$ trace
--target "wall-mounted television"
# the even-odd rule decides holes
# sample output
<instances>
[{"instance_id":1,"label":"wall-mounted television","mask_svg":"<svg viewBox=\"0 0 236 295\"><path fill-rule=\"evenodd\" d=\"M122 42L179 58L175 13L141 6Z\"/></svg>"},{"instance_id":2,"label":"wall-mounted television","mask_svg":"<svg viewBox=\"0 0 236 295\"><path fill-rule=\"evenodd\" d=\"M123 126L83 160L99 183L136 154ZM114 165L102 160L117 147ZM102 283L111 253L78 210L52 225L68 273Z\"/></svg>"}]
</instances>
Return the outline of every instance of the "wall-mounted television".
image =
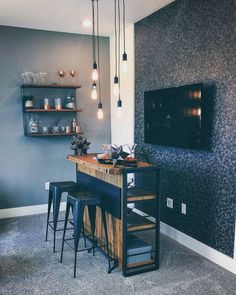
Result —
<instances>
[{"instance_id":1,"label":"wall-mounted television","mask_svg":"<svg viewBox=\"0 0 236 295\"><path fill-rule=\"evenodd\" d=\"M146 91L144 94L144 123L145 121L144 133L145 143L148 143L167 146L194 149L202 149L204 145L203 142L203 128L202 123L203 103L204 91L203 84L199 83L200 84L195 84L151 91Z\"/></svg>"}]
</instances>

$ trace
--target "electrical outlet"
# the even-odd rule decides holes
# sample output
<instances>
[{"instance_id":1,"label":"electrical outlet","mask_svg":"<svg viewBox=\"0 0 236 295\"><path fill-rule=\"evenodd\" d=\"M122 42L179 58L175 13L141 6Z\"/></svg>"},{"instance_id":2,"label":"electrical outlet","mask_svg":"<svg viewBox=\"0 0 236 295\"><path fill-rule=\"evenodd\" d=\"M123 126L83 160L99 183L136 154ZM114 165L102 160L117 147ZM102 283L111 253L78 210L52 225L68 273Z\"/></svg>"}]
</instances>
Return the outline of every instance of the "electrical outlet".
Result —
<instances>
[{"instance_id":1,"label":"electrical outlet","mask_svg":"<svg viewBox=\"0 0 236 295\"><path fill-rule=\"evenodd\" d=\"M173 209L173 199L169 198L167 198L167 207Z\"/></svg>"},{"instance_id":2,"label":"electrical outlet","mask_svg":"<svg viewBox=\"0 0 236 295\"><path fill-rule=\"evenodd\" d=\"M187 204L183 203L181 205L181 213L186 215L186 205Z\"/></svg>"},{"instance_id":3,"label":"electrical outlet","mask_svg":"<svg viewBox=\"0 0 236 295\"><path fill-rule=\"evenodd\" d=\"M45 190L49 190L49 186L50 182L45 182Z\"/></svg>"}]
</instances>

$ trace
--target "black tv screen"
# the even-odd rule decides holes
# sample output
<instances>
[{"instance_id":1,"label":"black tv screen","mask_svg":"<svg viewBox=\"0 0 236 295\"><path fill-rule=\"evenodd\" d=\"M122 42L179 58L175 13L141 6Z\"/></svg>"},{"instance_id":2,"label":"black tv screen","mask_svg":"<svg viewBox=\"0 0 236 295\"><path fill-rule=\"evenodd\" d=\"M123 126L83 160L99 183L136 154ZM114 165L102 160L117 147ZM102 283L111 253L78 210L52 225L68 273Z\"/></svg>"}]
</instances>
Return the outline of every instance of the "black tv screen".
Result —
<instances>
[{"instance_id":1,"label":"black tv screen","mask_svg":"<svg viewBox=\"0 0 236 295\"><path fill-rule=\"evenodd\" d=\"M202 149L202 108L203 84L193 84L179 87L144 92L144 116L145 126L144 131L145 143L155 144L174 147L178 147L192 149Z\"/></svg>"}]
</instances>

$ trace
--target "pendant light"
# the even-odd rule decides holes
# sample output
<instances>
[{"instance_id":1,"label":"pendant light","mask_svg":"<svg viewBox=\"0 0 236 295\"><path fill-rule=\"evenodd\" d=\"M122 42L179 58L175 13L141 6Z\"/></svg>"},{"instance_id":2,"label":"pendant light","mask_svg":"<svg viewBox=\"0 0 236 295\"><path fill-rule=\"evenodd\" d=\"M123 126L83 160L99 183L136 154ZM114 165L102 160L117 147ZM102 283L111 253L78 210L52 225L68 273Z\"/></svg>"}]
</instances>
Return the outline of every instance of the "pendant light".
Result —
<instances>
[{"instance_id":1,"label":"pendant light","mask_svg":"<svg viewBox=\"0 0 236 295\"><path fill-rule=\"evenodd\" d=\"M124 52L122 56L122 68L123 72L127 72L128 70L128 57L126 51L126 42L125 21L126 13L125 4L125 0L123 0L123 36L124 48Z\"/></svg>"},{"instance_id":2,"label":"pendant light","mask_svg":"<svg viewBox=\"0 0 236 295\"><path fill-rule=\"evenodd\" d=\"M96 100L97 98L97 86L95 81L99 80L98 79L98 72L96 58L96 46L95 29L95 12L94 1L97 1L95 0L91 0L92 2L92 37L93 55L93 67L92 74L91 79L92 77L93 82L92 86L91 99Z\"/></svg>"},{"instance_id":3,"label":"pendant light","mask_svg":"<svg viewBox=\"0 0 236 295\"><path fill-rule=\"evenodd\" d=\"M118 32L118 47L116 51L117 52L118 50L118 78L119 76L118 84L119 90L120 88L120 33L121 29L120 22L120 0L118 0ZM122 118L123 113L122 110L122 101L120 95L120 90L119 92L117 104L117 110L116 114L118 118ZM116 9L114 10L116 11ZM115 13L116 16L116 12Z\"/></svg>"},{"instance_id":4,"label":"pendant light","mask_svg":"<svg viewBox=\"0 0 236 295\"><path fill-rule=\"evenodd\" d=\"M117 42L117 0L114 0L114 18L115 36L115 73L114 80L113 93L116 99L117 97L118 99L120 92L119 85L118 68L118 61L117 57L118 53Z\"/></svg>"},{"instance_id":5,"label":"pendant light","mask_svg":"<svg viewBox=\"0 0 236 295\"><path fill-rule=\"evenodd\" d=\"M99 11L98 0L97 1L97 58L98 62L97 67L98 72L100 75L100 51L99 34ZM101 76L99 80L98 78L98 85L99 99L97 115L97 118L101 120L104 116L102 107L101 90Z\"/></svg>"}]
</instances>

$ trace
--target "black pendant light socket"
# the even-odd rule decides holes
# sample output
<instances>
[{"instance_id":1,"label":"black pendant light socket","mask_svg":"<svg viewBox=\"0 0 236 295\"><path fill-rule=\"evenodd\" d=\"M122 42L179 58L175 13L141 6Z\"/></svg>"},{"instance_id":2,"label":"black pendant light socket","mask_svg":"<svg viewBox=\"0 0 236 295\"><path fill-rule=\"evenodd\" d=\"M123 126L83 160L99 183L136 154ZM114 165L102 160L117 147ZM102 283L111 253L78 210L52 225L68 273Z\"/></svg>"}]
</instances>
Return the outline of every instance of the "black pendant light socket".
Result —
<instances>
[{"instance_id":1,"label":"black pendant light socket","mask_svg":"<svg viewBox=\"0 0 236 295\"><path fill-rule=\"evenodd\" d=\"M117 107L122 107L122 100L119 99L117 102Z\"/></svg>"},{"instance_id":2,"label":"black pendant light socket","mask_svg":"<svg viewBox=\"0 0 236 295\"><path fill-rule=\"evenodd\" d=\"M119 83L119 79L116 75L114 78L114 84L118 84Z\"/></svg>"},{"instance_id":3,"label":"black pendant light socket","mask_svg":"<svg viewBox=\"0 0 236 295\"><path fill-rule=\"evenodd\" d=\"M93 69L96 69L97 71L97 65L96 61L93 65Z\"/></svg>"},{"instance_id":4,"label":"black pendant light socket","mask_svg":"<svg viewBox=\"0 0 236 295\"><path fill-rule=\"evenodd\" d=\"M102 109L102 103L100 101L98 104L98 109Z\"/></svg>"},{"instance_id":5,"label":"black pendant light socket","mask_svg":"<svg viewBox=\"0 0 236 295\"><path fill-rule=\"evenodd\" d=\"M127 53L125 52L124 51L122 59L123 61L127 61L128 57L127 59Z\"/></svg>"},{"instance_id":6,"label":"black pendant light socket","mask_svg":"<svg viewBox=\"0 0 236 295\"><path fill-rule=\"evenodd\" d=\"M92 84L92 88L95 89L96 89L97 86L95 82Z\"/></svg>"}]
</instances>

